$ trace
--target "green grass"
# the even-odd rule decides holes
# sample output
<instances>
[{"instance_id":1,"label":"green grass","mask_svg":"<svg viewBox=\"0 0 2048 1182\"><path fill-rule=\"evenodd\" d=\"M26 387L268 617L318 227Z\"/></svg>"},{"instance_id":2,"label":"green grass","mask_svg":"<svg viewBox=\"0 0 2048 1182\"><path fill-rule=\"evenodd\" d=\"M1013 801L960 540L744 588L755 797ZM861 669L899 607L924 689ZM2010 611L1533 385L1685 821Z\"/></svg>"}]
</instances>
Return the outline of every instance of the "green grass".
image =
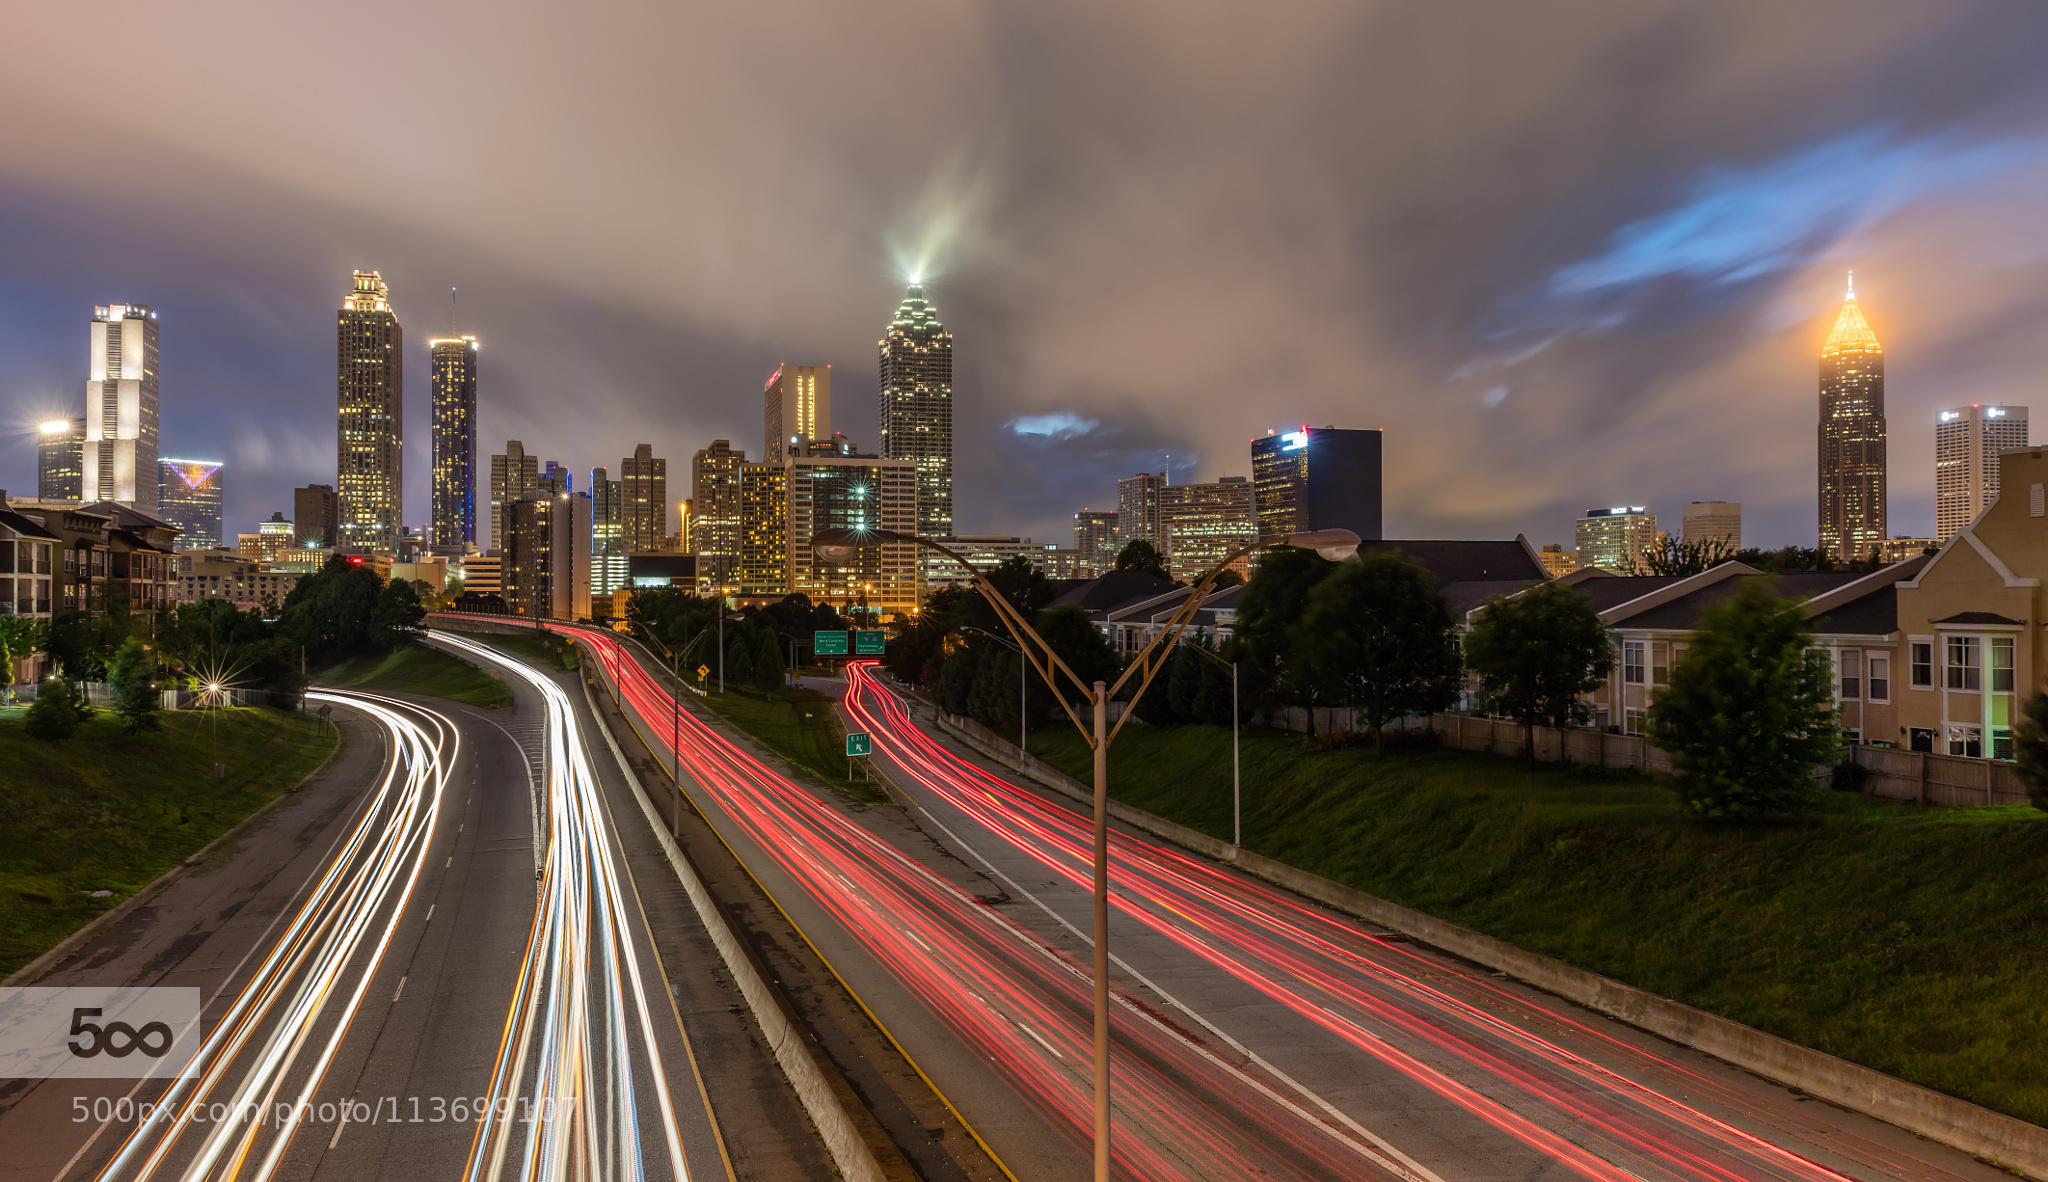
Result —
<instances>
[{"instance_id":1,"label":"green grass","mask_svg":"<svg viewBox=\"0 0 2048 1182\"><path fill-rule=\"evenodd\" d=\"M1928 809L1829 792L1817 817L1797 824L1751 828L1705 826L1681 815L1671 791L1653 781L1445 750L1319 750L1299 736L1249 730L1243 738L1244 837L1247 848L1366 891L1802 1043L2037 1123L2048 1123L2048 816L2027 808ZM1227 728L1131 728L1111 748L1110 781L1115 798L1213 835L1229 837L1230 739ZM1033 751L1086 780L1091 773L1080 736L1065 728L1034 736Z\"/></svg>"},{"instance_id":2,"label":"green grass","mask_svg":"<svg viewBox=\"0 0 2048 1182\"><path fill-rule=\"evenodd\" d=\"M730 692L699 699L724 720L743 731L790 762L808 770L855 799L869 803L886 803L889 798L879 786L864 778L849 781L843 734L835 720L835 698L808 688L782 688L771 698L751 692Z\"/></svg>"},{"instance_id":3,"label":"green grass","mask_svg":"<svg viewBox=\"0 0 2048 1182\"><path fill-rule=\"evenodd\" d=\"M316 673L311 680L318 686L406 692L439 697L488 708L512 705L512 691L489 673L444 652L416 644L387 655L353 658Z\"/></svg>"},{"instance_id":4,"label":"green grass","mask_svg":"<svg viewBox=\"0 0 2048 1182\"><path fill-rule=\"evenodd\" d=\"M0 910L0 976L11 973L170 869L276 796L298 784L333 748L334 730L315 716L260 708L160 713L163 730L128 735L109 711L99 710L69 740L52 744L27 737L19 720L0 721ZM223 780L211 778L216 760L226 768ZM97 889L113 892L106 898L89 897Z\"/></svg>"},{"instance_id":5,"label":"green grass","mask_svg":"<svg viewBox=\"0 0 2048 1182\"><path fill-rule=\"evenodd\" d=\"M546 671L564 671L577 669L580 665L580 652L573 643L555 634L530 632L508 633L480 631L468 634L472 640L491 646Z\"/></svg>"}]
</instances>

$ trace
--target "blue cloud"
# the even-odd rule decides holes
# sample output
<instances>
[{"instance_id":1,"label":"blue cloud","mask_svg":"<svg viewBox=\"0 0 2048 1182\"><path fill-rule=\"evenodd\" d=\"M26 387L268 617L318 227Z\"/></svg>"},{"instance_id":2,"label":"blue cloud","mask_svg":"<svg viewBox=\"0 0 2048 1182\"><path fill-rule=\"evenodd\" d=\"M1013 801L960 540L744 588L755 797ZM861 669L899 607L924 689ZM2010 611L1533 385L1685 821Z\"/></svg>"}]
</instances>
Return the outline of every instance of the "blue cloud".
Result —
<instances>
[{"instance_id":1,"label":"blue cloud","mask_svg":"<svg viewBox=\"0 0 2048 1182\"><path fill-rule=\"evenodd\" d=\"M1099 425L1097 420L1082 418L1070 412L1060 411L1043 414L1023 416L1010 420L1007 425L1016 435L1042 437L1053 442L1087 435Z\"/></svg>"},{"instance_id":2,"label":"blue cloud","mask_svg":"<svg viewBox=\"0 0 2048 1182\"><path fill-rule=\"evenodd\" d=\"M1859 223L1881 217L1930 194L1981 179L2041 155L2044 145L2031 139L1960 143L1942 135L1900 142L1889 129L1867 129L1837 137L1754 168L1709 167L1696 174L1681 205L1615 230L1600 253L1557 269L1547 285L1553 295L1585 294L1673 275L1731 284L1798 264Z\"/></svg>"}]
</instances>

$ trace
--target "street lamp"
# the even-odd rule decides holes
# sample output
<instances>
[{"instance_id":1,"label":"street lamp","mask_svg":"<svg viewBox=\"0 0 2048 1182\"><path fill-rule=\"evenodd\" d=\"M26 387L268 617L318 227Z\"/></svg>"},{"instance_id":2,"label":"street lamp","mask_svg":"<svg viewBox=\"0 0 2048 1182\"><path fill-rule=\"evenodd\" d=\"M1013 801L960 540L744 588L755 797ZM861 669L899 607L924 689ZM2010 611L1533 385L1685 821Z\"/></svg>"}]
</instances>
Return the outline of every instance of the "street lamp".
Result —
<instances>
[{"instance_id":1,"label":"street lamp","mask_svg":"<svg viewBox=\"0 0 2048 1182\"><path fill-rule=\"evenodd\" d=\"M1204 573L1194 584L1185 600L1111 685L1084 682L1028 623L1020 610L959 553L929 538L901 531L829 529L815 532L812 539L813 552L822 563L847 566L864 545L907 542L945 555L964 568L1018 645L1021 653L1054 692L1054 698L1090 744L1093 754L1093 852L1095 1027L1095 1180L1109 1182L1111 1141L1108 910L1107 748L1134 712L1134 706L1161 669L1223 570L1251 553L1281 544L1314 550L1327 561L1343 561L1356 553L1360 538L1346 529L1311 530L1259 540L1237 548ZM1092 727L1085 725L1061 692L1056 674L1063 674L1092 704ZM1142 677L1114 728L1107 727L1107 702L1136 674Z\"/></svg>"},{"instance_id":2,"label":"street lamp","mask_svg":"<svg viewBox=\"0 0 2048 1182\"><path fill-rule=\"evenodd\" d=\"M960 630L976 633L995 641L1020 654L1020 716L1019 747L1020 751L1027 751L1028 717L1027 687L1028 663L1022 659L1024 649L1018 644L981 628L964 624Z\"/></svg>"}]
</instances>

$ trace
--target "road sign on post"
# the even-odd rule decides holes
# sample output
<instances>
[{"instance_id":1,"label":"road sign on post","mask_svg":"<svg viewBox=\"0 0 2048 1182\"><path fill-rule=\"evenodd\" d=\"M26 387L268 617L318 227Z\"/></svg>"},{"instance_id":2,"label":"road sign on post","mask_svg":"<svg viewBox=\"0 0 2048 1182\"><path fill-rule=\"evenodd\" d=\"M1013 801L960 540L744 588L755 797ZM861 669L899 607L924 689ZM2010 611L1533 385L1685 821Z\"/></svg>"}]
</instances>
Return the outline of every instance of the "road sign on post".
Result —
<instances>
[{"instance_id":1,"label":"road sign on post","mask_svg":"<svg viewBox=\"0 0 2048 1182\"><path fill-rule=\"evenodd\" d=\"M849 654L849 634L843 630L817 630L814 635L814 651L817 656L845 656Z\"/></svg>"},{"instance_id":2,"label":"road sign on post","mask_svg":"<svg viewBox=\"0 0 2048 1182\"><path fill-rule=\"evenodd\" d=\"M885 633L879 629L863 629L856 632L854 650L855 655L870 656L879 656L885 653Z\"/></svg>"},{"instance_id":3,"label":"road sign on post","mask_svg":"<svg viewBox=\"0 0 2048 1182\"><path fill-rule=\"evenodd\" d=\"M697 671L701 683L708 675L710 668L708 665L700 664Z\"/></svg>"},{"instance_id":4,"label":"road sign on post","mask_svg":"<svg viewBox=\"0 0 2048 1182\"><path fill-rule=\"evenodd\" d=\"M847 732L845 741L847 758L865 757L871 754L871 736L864 732Z\"/></svg>"}]
</instances>

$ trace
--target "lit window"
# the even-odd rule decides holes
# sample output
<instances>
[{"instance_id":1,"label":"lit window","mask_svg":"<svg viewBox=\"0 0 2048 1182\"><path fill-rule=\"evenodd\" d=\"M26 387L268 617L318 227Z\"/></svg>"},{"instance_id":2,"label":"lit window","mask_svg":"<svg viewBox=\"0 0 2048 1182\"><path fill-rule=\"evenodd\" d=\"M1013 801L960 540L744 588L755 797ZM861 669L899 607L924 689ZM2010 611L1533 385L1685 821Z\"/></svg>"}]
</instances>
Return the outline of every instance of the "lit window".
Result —
<instances>
[{"instance_id":1,"label":"lit window","mask_svg":"<svg viewBox=\"0 0 2048 1182\"><path fill-rule=\"evenodd\" d=\"M2014 687L2014 639L2010 637L1994 637L1991 641L1991 688L1993 692L2010 693Z\"/></svg>"},{"instance_id":2,"label":"lit window","mask_svg":"<svg viewBox=\"0 0 2048 1182\"><path fill-rule=\"evenodd\" d=\"M1980 678L1979 639L1975 637L1948 637L1945 644L1946 660L1946 689L1977 692L1981 688Z\"/></svg>"}]
</instances>

